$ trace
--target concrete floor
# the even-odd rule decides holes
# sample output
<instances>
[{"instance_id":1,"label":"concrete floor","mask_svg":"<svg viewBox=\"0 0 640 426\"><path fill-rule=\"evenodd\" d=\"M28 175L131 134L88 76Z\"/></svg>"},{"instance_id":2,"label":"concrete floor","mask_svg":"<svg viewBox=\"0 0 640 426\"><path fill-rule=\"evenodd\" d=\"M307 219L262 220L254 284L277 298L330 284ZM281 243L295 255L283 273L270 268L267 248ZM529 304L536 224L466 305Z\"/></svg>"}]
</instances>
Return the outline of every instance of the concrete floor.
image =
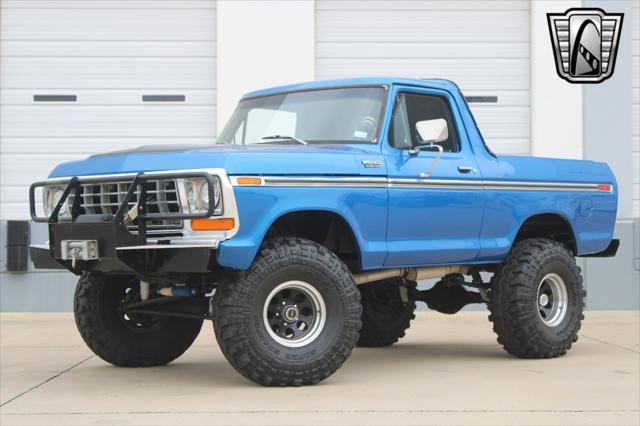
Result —
<instances>
[{"instance_id":1,"label":"concrete floor","mask_svg":"<svg viewBox=\"0 0 640 426\"><path fill-rule=\"evenodd\" d=\"M449 317L433 313L420 312L406 338L394 347L379 349L357 349L341 370L319 385L301 388L266 388L255 385L238 375L226 362L215 343L210 323L206 323L195 345L180 359L166 367L142 369L123 369L110 366L91 354L78 336L71 314L1 314L0 419L1 424L234 424L484 424L621 424L640 425L640 312L588 312L579 342L566 357L550 360L520 360L507 355L497 344L484 312L469 312Z\"/></svg>"}]
</instances>

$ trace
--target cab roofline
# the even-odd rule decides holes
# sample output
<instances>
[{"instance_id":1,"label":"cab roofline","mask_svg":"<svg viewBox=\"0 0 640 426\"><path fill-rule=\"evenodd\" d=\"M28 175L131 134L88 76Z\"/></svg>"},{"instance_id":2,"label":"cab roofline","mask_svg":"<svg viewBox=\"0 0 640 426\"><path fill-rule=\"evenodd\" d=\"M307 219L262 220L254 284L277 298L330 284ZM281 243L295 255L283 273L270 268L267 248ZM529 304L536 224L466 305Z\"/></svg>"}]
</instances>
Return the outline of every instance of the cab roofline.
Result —
<instances>
[{"instance_id":1,"label":"cab roofline","mask_svg":"<svg viewBox=\"0 0 640 426\"><path fill-rule=\"evenodd\" d=\"M449 91L458 91L457 85L450 80L434 78L426 79L416 79L385 77L366 77L360 78L325 80L305 82L274 87L250 92L244 95L241 99L246 99L283 93L334 88L340 88L370 86L383 86L402 85L441 89Z\"/></svg>"}]
</instances>

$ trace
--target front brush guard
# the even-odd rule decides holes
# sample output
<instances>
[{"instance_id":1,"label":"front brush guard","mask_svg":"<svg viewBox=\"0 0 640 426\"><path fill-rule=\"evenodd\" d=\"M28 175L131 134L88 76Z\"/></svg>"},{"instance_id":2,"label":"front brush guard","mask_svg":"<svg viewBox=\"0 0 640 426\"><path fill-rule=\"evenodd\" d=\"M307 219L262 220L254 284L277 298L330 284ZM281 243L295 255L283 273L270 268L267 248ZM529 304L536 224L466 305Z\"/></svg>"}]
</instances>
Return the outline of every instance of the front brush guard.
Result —
<instances>
[{"instance_id":1,"label":"front brush guard","mask_svg":"<svg viewBox=\"0 0 640 426\"><path fill-rule=\"evenodd\" d=\"M36 267L46 267L54 262L78 275L84 270L96 270L106 272L135 272L140 275L151 274L164 274L168 272L205 272L211 270L210 257L213 247L183 247L177 246L160 250L147 250L147 222L153 220L172 220L199 219L211 217L215 213L214 177L206 172L186 172L184 173L140 173L133 177L121 177L117 179L109 179L109 182L123 182L130 183L127 193L121 202L115 214L82 214L81 208L82 184L104 182L105 177L70 178L64 191L49 217L41 217L36 214L35 194L36 188L51 185L51 181L37 182L30 186L29 195L31 218L36 222L45 222L49 224L49 238L48 257L44 247L31 246L32 258ZM209 193L209 203L206 211L199 213L149 213L147 209L147 189L149 180L178 179L192 179L197 178L206 180ZM98 240L100 259L75 262L63 258L61 244L63 240ZM74 194L69 217L61 218L60 211L71 194ZM137 202L133 206L138 210L132 211L129 206L138 192ZM128 228L136 219L135 234ZM121 250L128 247L134 250Z\"/></svg>"}]
</instances>

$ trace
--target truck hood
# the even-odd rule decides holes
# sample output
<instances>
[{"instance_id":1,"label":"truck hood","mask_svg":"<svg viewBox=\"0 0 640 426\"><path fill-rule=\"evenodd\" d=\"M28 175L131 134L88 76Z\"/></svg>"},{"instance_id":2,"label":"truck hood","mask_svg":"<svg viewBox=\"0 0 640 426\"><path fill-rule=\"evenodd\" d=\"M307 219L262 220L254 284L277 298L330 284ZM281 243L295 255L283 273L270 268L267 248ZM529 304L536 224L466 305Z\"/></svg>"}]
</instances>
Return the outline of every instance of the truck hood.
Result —
<instances>
[{"instance_id":1,"label":"truck hood","mask_svg":"<svg viewBox=\"0 0 640 426\"><path fill-rule=\"evenodd\" d=\"M362 162L366 160L382 160L378 145L238 145L176 146L158 145L141 147L135 149L95 155L83 160L64 163L59 165L51 172L50 177L84 176L88 175L195 169L224 168L229 175L252 174L267 174L283 175L287 174L310 175L330 174L335 175L385 175L386 171L383 160L380 168L365 168Z\"/></svg>"}]
</instances>

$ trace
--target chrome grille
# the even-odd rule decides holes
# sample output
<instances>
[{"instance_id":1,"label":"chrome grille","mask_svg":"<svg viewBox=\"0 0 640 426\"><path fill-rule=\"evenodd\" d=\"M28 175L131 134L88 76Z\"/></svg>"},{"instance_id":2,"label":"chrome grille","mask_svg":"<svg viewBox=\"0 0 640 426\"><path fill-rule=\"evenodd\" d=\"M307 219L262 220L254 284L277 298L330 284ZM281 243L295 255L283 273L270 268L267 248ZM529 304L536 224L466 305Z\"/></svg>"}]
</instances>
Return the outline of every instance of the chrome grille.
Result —
<instances>
[{"instance_id":1,"label":"chrome grille","mask_svg":"<svg viewBox=\"0 0 640 426\"><path fill-rule=\"evenodd\" d=\"M80 205L81 209L80 214L115 214L124 200L132 182L102 182L100 183L86 183L81 185L81 195L82 199ZM181 209L175 180L147 180L147 213L180 213ZM182 220L156 220L147 221L147 229L154 230L178 229L182 227ZM136 190L128 204L128 209L138 202L139 190ZM137 226L136 220L129 227ZM71 195L69 202L73 202Z\"/></svg>"}]
</instances>

